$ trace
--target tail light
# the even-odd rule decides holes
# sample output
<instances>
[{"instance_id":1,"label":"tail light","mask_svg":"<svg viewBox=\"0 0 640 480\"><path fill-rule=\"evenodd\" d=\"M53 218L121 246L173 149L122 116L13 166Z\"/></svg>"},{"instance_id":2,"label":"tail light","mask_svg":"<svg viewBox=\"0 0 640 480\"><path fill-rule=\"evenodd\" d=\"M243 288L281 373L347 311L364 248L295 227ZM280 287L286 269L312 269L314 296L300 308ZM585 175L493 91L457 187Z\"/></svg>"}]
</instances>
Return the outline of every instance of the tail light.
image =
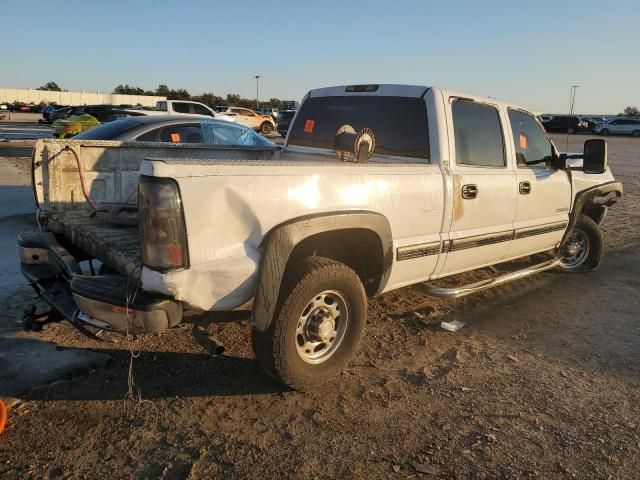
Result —
<instances>
[{"instance_id":1,"label":"tail light","mask_svg":"<svg viewBox=\"0 0 640 480\"><path fill-rule=\"evenodd\" d=\"M140 239L143 263L150 268L159 269L170 269L188 267L188 253L184 217L179 189L174 179L140 176L138 199L138 218L140 233Z\"/></svg>"}]
</instances>

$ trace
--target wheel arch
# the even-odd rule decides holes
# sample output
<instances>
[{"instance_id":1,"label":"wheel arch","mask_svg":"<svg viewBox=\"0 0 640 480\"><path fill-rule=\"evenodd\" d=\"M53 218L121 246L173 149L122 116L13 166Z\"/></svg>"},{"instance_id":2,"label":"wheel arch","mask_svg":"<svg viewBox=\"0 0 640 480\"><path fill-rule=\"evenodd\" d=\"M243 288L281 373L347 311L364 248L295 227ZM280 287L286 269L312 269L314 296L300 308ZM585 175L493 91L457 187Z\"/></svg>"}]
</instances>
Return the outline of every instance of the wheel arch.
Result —
<instances>
[{"instance_id":1,"label":"wheel arch","mask_svg":"<svg viewBox=\"0 0 640 480\"><path fill-rule=\"evenodd\" d=\"M610 181L576 193L574 202L569 217L569 223L562 240L560 244L562 244L573 229L581 214L587 215L599 225L605 217L608 208L620 200L623 194L623 183L616 181Z\"/></svg>"},{"instance_id":2,"label":"wheel arch","mask_svg":"<svg viewBox=\"0 0 640 480\"><path fill-rule=\"evenodd\" d=\"M273 317L280 293L282 282L288 267L297 260L306 256L319 255L345 263L355 270L362 280L369 296L377 295L384 289L389 277L393 260L393 250L391 229L387 218L379 213L368 211L350 211L348 212L331 212L297 218L276 226L266 234L261 246L263 252L258 274L258 283L255 295L252 315L254 327L262 331L267 329Z\"/></svg>"}]
</instances>

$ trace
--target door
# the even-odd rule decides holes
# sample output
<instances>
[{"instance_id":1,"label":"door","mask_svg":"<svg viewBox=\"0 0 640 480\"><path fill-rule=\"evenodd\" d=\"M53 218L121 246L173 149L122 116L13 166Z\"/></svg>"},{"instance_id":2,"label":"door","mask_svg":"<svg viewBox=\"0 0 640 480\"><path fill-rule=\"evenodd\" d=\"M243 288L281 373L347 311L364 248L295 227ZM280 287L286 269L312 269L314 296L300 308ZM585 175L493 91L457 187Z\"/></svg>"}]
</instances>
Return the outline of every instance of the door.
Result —
<instances>
[{"instance_id":1,"label":"door","mask_svg":"<svg viewBox=\"0 0 640 480\"><path fill-rule=\"evenodd\" d=\"M510 259L554 248L560 241L567 226L571 199L571 183L566 171L553 168L549 164L554 150L552 144L543 129L531 114L522 110L508 109L508 115L516 167L517 191L516 211L514 221L514 237L508 253Z\"/></svg>"},{"instance_id":2,"label":"door","mask_svg":"<svg viewBox=\"0 0 640 480\"><path fill-rule=\"evenodd\" d=\"M447 248L448 252L440 275L449 274L482 266L497 263L506 256L512 237L516 198L515 173L508 160L503 129L504 115L496 105L454 98L450 103L452 124L448 137L453 139L451 169L453 180L453 212Z\"/></svg>"}]
</instances>

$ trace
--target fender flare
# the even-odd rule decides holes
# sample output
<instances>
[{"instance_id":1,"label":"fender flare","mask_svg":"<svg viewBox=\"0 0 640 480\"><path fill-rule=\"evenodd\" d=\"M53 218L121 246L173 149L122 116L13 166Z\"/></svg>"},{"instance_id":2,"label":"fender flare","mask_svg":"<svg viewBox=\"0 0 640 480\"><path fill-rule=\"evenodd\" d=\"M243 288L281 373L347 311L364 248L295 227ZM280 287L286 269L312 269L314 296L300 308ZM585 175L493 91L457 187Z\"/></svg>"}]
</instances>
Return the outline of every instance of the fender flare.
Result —
<instances>
[{"instance_id":1,"label":"fender flare","mask_svg":"<svg viewBox=\"0 0 640 480\"><path fill-rule=\"evenodd\" d=\"M564 235L560 243L562 245L575 226L580 215L586 207L593 206L600 206L606 209L619 201L623 194L623 183L616 181L611 181L581 191L577 193L569 216L569 222Z\"/></svg>"},{"instance_id":2,"label":"fender flare","mask_svg":"<svg viewBox=\"0 0 640 480\"><path fill-rule=\"evenodd\" d=\"M345 212L326 213L298 218L275 227L268 232L262 243L263 254L258 273L258 283L254 300L252 315L253 327L260 331L266 331L273 319L283 277L289 258L295 247L307 238L320 233L357 228L369 230L377 234L381 242L383 252L383 265L381 278L376 290L376 294L380 293L385 287L391 272L391 266L393 262L393 244L390 224L386 217L378 213L367 211L351 211Z\"/></svg>"}]
</instances>

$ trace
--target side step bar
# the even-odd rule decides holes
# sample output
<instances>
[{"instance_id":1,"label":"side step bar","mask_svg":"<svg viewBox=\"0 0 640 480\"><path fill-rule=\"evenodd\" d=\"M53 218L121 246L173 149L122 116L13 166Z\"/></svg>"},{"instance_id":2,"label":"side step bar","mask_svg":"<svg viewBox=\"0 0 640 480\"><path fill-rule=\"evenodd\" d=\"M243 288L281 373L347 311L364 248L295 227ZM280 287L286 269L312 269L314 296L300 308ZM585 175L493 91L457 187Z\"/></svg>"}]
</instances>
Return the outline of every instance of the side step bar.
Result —
<instances>
[{"instance_id":1,"label":"side step bar","mask_svg":"<svg viewBox=\"0 0 640 480\"><path fill-rule=\"evenodd\" d=\"M525 278L534 274L542 272L559 266L561 262L561 258L553 258L553 259L519 270L502 275L492 279L484 280L463 286L452 288L444 288L438 287L428 284L420 284L416 286L423 292L433 296L451 298L458 298L502 285L507 283Z\"/></svg>"}]
</instances>

